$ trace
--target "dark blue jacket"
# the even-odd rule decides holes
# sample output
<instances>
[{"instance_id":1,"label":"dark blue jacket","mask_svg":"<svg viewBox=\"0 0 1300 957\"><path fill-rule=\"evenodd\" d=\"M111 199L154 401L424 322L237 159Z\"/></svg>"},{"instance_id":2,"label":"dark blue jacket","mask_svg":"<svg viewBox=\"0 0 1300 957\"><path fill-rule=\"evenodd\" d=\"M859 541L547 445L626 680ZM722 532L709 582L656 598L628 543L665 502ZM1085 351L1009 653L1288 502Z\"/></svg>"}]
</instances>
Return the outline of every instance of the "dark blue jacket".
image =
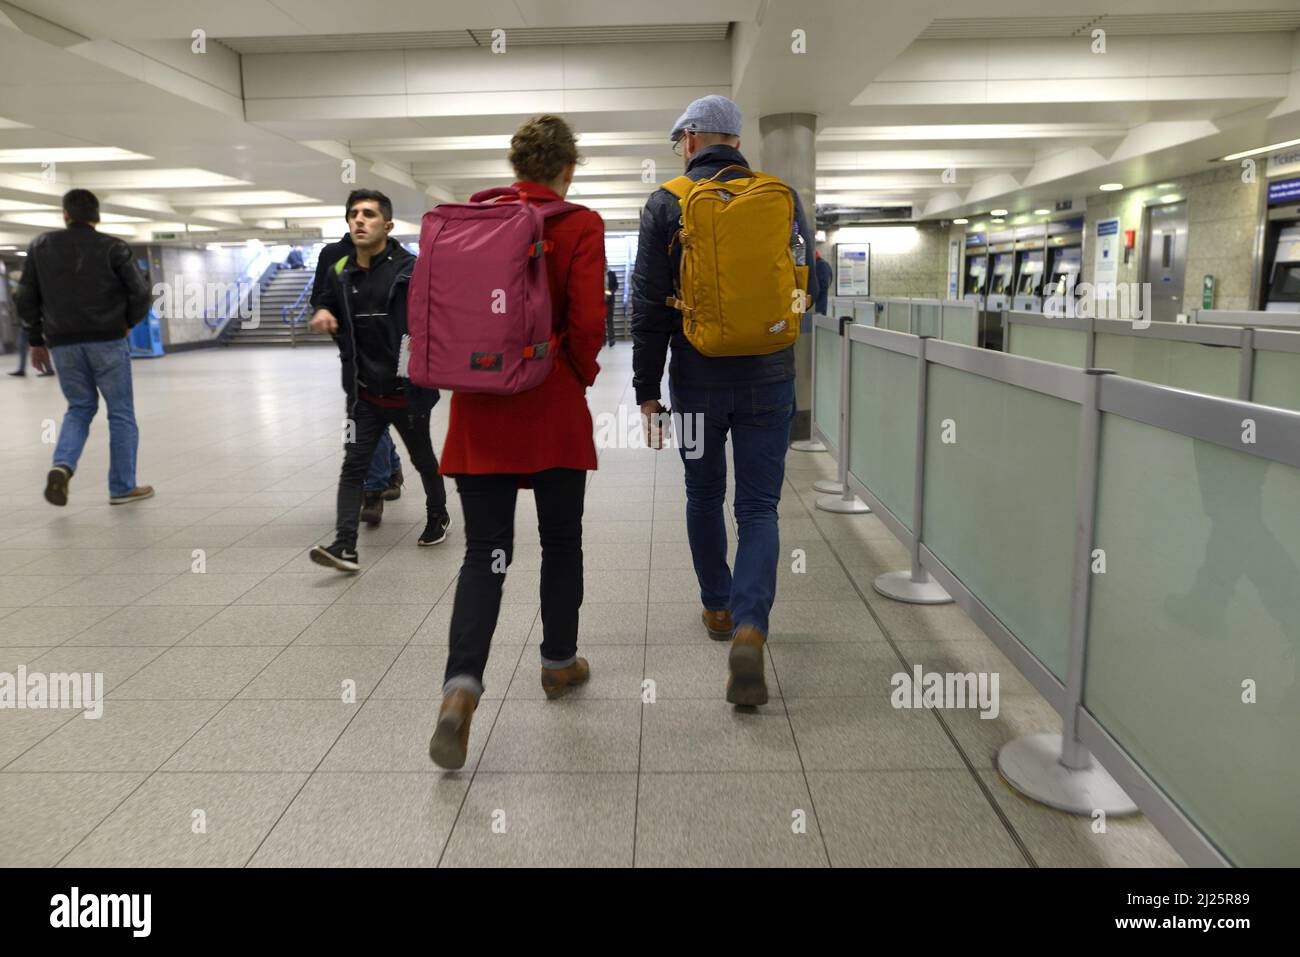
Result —
<instances>
[{"instance_id":1,"label":"dark blue jacket","mask_svg":"<svg viewBox=\"0 0 1300 957\"><path fill-rule=\"evenodd\" d=\"M830 290L833 279L833 269L824 257L818 256L815 259L815 270L819 288L816 296L814 310L818 315L828 315L828 302Z\"/></svg>"},{"instance_id":2,"label":"dark blue jacket","mask_svg":"<svg viewBox=\"0 0 1300 957\"><path fill-rule=\"evenodd\" d=\"M764 356L706 357L693 348L684 335L680 312L666 305L666 299L674 295L680 264L680 249L674 245L670 254L670 243L679 224L681 213L678 199L662 187L653 192L642 211L636 265L631 281L631 294L634 382L637 403L660 398L660 384L670 342L672 351L669 375L674 384L690 387L721 385L761 385L794 379L794 347ZM691 159L685 173L693 180L708 179L729 165L749 166L742 154L734 147L718 144L704 148ZM814 246L813 235L796 192L794 199L799 232L804 240L810 267ZM809 302L818 294L814 269L809 270ZM744 175L738 172L725 175L724 180Z\"/></svg>"}]
</instances>

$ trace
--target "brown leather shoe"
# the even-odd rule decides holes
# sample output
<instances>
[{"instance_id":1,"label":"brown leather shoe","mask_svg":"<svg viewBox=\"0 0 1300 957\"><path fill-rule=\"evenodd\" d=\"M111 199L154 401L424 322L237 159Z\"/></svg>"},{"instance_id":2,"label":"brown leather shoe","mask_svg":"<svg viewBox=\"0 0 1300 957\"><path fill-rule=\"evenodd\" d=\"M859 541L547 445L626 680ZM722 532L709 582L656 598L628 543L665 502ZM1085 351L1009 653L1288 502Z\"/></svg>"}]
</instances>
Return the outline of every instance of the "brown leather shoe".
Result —
<instances>
[{"instance_id":1,"label":"brown leather shoe","mask_svg":"<svg viewBox=\"0 0 1300 957\"><path fill-rule=\"evenodd\" d=\"M730 640L734 630L734 624L729 610L725 609L714 611L706 609L702 612L702 620L711 639L718 640Z\"/></svg>"},{"instance_id":2,"label":"brown leather shoe","mask_svg":"<svg viewBox=\"0 0 1300 957\"><path fill-rule=\"evenodd\" d=\"M548 699L554 699L560 697L569 686L581 685L588 681L590 674L589 662L584 658L578 657L574 663L564 668L554 669L543 667L541 671L541 681L543 689Z\"/></svg>"},{"instance_id":3,"label":"brown leather shoe","mask_svg":"<svg viewBox=\"0 0 1300 957\"><path fill-rule=\"evenodd\" d=\"M743 706L756 706L766 704L768 700L763 658L765 635L753 625L741 625L735 632L729 654L729 677L727 685L726 700L730 703Z\"/></svg>"},{"instance_id":4,"label":"brown leather shoe","mask_svg":"<svg viewBox=\"0 0 1300 957\"><path fill-rule=\"evenodd\" d=\"M430 743L429 752L434 763L445 769L454 770L462 768L466 760L472 716L477 707L478 696L463 688L455 688L443 699L435 731Z\"/></svg>"},{"instance_id":5,"label":"brown leather shoe","mask_svg":"<svg viewBox=\"0 0 1300 957\"><path fill-rule=\"evenodd\" d=\"M154 490L152 486L138 486L124 495L110 497L109 501L111 505L117 505L126 504L154 497Z\"/></svg>"}]
</instances>

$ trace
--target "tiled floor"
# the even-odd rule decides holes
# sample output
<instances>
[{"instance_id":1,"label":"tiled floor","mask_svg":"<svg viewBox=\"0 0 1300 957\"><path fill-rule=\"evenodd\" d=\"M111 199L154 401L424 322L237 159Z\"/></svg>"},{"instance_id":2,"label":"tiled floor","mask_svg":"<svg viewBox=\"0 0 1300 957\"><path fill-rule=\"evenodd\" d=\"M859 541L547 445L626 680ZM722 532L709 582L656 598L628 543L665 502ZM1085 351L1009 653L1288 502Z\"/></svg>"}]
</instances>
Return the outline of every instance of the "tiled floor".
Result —
<instances>
[{"instance_id":1,"label":"tiled floor","mask_svg":"<svg viewBox=\"0 0 1300 957\"><path fill-rule=\"evenodd\" d=\"M604 449L587 493L586 574L581 646L593 667L592 683L561 702L545 701L538 682L538 547L532 499L520 497L516 555L464 772L443 774L426 757L445 657L450 605L463 540L454 493L451 540L436 549L416 549L423 504L411 488L361 540L362 574L348 578L311 565L305 550L331 533L343 405L332 349L206 351L135 363L142 440L139 480L158 486L156 499L123 509L107 506L105 421L99 417L64 510L45 505L40 493L51 450L41 435L63 410L55 381L0 379L0 671L103 671L109 692L99 721L63 711L0 710L0 860L7 865L1006 865L1171 865L1182 861L1144 819L1111 820L1106 831L1017 797L996 775L995 749L1015 735L1060 728L1054 713L957 608L894 605L869 588L876 572L905 567L907 555L874 516L836 516L813 510L812 482L831 473L829 456L791 453L781 513L783 558L769 650L770 705L745 714L724 704L726 645L704 637L686 540L681 465L673 453ZM969 711L895 711L888 703L890 675L936 655L1001 670L1003 698L996 721ZM632 405L629 345L607 350L590 405L598 412ZM440 447L447 409L438 408L433 428ZM807 572L794 572L793 549L805 551Z\"/></svg>"}]
</instances>

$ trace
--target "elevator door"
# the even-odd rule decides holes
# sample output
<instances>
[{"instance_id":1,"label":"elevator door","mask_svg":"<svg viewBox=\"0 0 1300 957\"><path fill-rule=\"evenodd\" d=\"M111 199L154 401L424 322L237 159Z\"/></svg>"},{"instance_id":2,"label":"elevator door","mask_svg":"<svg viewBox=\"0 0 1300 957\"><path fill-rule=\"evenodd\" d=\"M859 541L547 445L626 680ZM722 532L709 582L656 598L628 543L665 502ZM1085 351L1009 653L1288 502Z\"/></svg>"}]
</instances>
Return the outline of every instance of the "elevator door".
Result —
<instances>
[{"instance_id":1,"label":"elevator door","mask_svg":"<svg viewBox=\"0 0 1300 957\"><path fill-rule=\"evenodd\" d=\"M1146 212L1147 222L1147 244L1145 280L1151 284L1151 316L1147 317L1155 321L1174 322L1178 314L1183 311L1183 292L1185 276L1187 243L1187 207L1185 202L1149 207Z\"/></svg>"}]
</instances>

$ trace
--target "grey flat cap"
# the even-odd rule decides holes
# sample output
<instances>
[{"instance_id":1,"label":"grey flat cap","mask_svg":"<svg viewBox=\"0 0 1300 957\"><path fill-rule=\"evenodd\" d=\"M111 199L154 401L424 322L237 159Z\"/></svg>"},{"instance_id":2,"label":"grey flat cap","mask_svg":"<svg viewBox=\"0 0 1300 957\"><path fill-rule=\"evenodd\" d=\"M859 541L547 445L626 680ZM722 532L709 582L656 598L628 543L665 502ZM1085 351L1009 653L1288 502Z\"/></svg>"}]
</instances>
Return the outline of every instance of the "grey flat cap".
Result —
<instances>
[{"instance_id":1,"label":"grey flat cap","mask_svg":"<svg viewBox=\"0 0 1300 957\"><path fill-rule=\"evenodd\" d=\"M678 119L670 135L671 141L676 141L683 132L711 132L737 136L741 134L742 115L738 106L731 100L720 95L708 95L692 102Z\"/></svg>"}]
</instances>

